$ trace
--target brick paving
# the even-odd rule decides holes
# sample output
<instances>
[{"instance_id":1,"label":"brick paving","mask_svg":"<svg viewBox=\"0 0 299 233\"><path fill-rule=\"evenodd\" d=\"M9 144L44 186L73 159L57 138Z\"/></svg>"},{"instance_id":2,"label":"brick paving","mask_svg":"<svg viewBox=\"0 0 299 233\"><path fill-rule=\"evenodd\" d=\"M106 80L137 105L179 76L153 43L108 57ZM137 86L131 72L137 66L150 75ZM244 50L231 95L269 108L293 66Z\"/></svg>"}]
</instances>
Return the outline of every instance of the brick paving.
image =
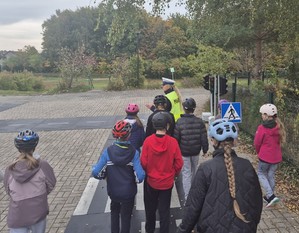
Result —
<instances>
[{"instance_id":1,"label":"brick paving","mask_svg":"<svg viewBox=\"0 0 299 233\"><path fill-rule=\"evenodd\" d=\"M103 147L111 132L110 128L102 129L63 130L45 131L39 131L40 141L36 151L53 166L57 179L57 184L54 191L49 196L50 213L47 219L47 233L63 233L71 216L80 199L80 198L90 176L91 166L98 158ZM116 92L94 91L84 93L68 94L45 96L0 96L0 121L24 119L49 119L77 117L91 117L106 116L125 115L124 108L129 102L134 102L140 105L140 114L149 115L150 111L144 105L151 102L156 94L161 94L161 90L135 90L133 91ZM258 233L291 232L299 232L299 216L290 212L281 203L273 209L264 209L261 222L258 228ZM3 170L18 154L13 144L13 140L17 132L0 132L0 139L1 143L0 152L0 169ZM196 115L200 115L204 105L209 98L209 93L201 88L181 90L183 97L193 97L196 101L198 105ZM8 197L4 191L2 182L0 185L0 232L8 232L6 224L6 218L8 202ZM243 154L238 154L252 160L254 160L249 155Z\"/></svg>"}]
</instances>

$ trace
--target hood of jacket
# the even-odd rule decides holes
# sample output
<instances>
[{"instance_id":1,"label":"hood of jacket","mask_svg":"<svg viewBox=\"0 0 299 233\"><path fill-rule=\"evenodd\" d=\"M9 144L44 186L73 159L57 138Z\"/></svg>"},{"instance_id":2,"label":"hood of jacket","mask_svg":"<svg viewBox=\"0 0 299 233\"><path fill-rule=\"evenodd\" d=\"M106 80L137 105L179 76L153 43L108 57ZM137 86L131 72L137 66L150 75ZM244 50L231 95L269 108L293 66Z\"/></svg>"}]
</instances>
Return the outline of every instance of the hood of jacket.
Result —
<instances>
[{"instance_id":1,"label":"hood of jacket","mask_svg":"<svg viewBox=\"0 0 299 233\"><path fill-rule=\"evenodd\" d=\"M115 142L110 148L109 146L108 152L110 159L115 165L126 165L131 162L136 152L136 150L131 144L129 141L124 141L126 142Z\"/></svg>"},{"instance_id":2,"label":"hood of jacket","mask_svg":"<svg viewBox=\"0 0 299 233\"><path fill-rule=\"evenodd\" d=\"M11 172L12 175L15 180L20 183L25 183L27 182L39 171L40 167L40 166L31 170L29 169L28 168L27 162L24 160L22 160L16 163L14 168Z\"/></svg>"},{"instance_id":3,"label":"hood of jacket","mask_svg":"<svg viewBox=\"0 0 299 233\"><path fill-rule=\"evenodd\" d=\"M154 134L152 138L151 148L152 148L154 154L157 155L163 155L166 150L167 150L168 146L168 140L166 139L167 135L158 135Z\"/></svg>"}]
</instances>

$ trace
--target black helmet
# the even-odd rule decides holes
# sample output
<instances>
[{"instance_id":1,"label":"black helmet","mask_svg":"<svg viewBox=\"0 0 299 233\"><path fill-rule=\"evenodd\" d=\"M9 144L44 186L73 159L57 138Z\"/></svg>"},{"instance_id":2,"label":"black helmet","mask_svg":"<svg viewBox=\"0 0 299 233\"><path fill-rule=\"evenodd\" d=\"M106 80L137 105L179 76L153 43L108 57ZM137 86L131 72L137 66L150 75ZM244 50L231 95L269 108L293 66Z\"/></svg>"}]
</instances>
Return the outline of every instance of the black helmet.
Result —
<instances>
[{"instance_id":1,"label":"black helmet","mask_svg":"<svg viewBox=\"0 0 299 233\"><path fill-rule=\"evenodd\" d=\"M156 105L156 106L160 104L162 104L163 105L167 103L167 100L165 96L163 95L157 95L156 97L155 95L154 101L154 105Z\"/></svg>"},{"instance_id":2,"label":"black helmet","mask_svg":"<svg viewBox=\"0 0 299 233\"><path fill-rule=\"evenodd\" d=\"M153 116L152 121L154 129L159 130L165 129L167 128L168 118L166 114L167 113L162 112L158 112Z\"/></svg>"},{"instance_id":3,"label":"black helmet","mask_svg":"<svg viewBox=\"0 0 299 233\"><path fill-rule=\"evenodd\" d=\"M28 150L35 149L36 145L37 146L39 139L39 138L38 134L29 129L27 129L23 131L20 131L14 141L14 143L17 149L20 150Z\"/></svg>"},{"instance_id":4,"label":"black helmet","mask_svg":"<svg viewBox=\"0 0 299 233\"><path fill-rule=\"evenodd\" d=\"M182 105L183 105L184 109L186 110L190 110L194 111L196 107L196 103L194 99L192 98L186 98Z\"/></svg>"}]
</instances>

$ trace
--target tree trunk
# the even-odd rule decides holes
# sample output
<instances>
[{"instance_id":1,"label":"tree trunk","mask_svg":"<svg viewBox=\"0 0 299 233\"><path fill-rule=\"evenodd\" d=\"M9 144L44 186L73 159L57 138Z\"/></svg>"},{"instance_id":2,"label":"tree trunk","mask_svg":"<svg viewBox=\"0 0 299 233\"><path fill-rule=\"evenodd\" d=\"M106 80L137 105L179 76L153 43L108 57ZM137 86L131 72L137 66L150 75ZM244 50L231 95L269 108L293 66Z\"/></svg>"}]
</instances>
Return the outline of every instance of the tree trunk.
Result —
<instances>
[{"instance_id":1,"label":"tree trunk","mask_svg":"<svg viewBox=\"0 0 299 233\"><path fill-rule=\"evenodd\" d=\"M263 69L262 64L262 39L258 38L256 41L256 51L255 55L256 61L256 73L255 71L256 75L255 76L260 79L262 78L262 70L263 72L262 67Z\"/></svg>"}]
</instances>

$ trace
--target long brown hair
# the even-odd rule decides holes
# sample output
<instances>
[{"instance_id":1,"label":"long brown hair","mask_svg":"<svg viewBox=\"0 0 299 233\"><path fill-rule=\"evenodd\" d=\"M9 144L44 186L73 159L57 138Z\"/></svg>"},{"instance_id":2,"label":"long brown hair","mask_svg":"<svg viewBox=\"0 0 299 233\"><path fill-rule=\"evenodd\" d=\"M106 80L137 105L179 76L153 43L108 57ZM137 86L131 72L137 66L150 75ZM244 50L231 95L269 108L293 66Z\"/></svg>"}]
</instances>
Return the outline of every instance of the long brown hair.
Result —
<instances>
[{"instance_id":1,"label":"long brown hair","mask_svg":"<svg viewBox=\"0 0 299 233\"><path fill-rule=\"evenodd\" d=\"M173 89L176 93L178 97L180 105L180 109L183 110L182 105L182 96L178 88L174 85L173 84Z\"/></svg>"},{"instance_id":2,"label":"long brown hair","mask_svg":"<svg viewBox=\"0 0 299 233\"><path fill-rule=\"evenodd\" d=\"M27 162L27 166L29 170L33 170L33 169L38 167L39 165L39 160L36 160L33 156L34 149L29 151L20 151L20 155L19 156L9 167L10 170L13 170L16 164L20 161L25 160Z\"/></svg>"},{"instance_id":3,"label":"long brown hair","mask_svg":"<svg viewBox=\"0 0 299 233\"><path fill-rule=\"evenodd\" d=\"M238 203L236 199L236 193L235 180L235 176L232 158L231 153L232 151L233 141L224 141L220 143L220 146L224 148L224 160L227 172L228 179L229 183L229 188L230 194L233 200L233 205L234 211L237 217L243 221L243 222L247 223L250 221L247 221L243 214L242 214Z\"/></svg>"},{"instance_id":4,"label":"long brown hair","mask_svg":"<svg viewBox=\"0 0 299 233\"><path fill-rule=\"evenodd\" d=\"M286 133L284 125L280 119L281 118L275 117L275 120L279 128L280 140L280 145L283 145L286 141Z\"/></svg>"}]
</instances>

